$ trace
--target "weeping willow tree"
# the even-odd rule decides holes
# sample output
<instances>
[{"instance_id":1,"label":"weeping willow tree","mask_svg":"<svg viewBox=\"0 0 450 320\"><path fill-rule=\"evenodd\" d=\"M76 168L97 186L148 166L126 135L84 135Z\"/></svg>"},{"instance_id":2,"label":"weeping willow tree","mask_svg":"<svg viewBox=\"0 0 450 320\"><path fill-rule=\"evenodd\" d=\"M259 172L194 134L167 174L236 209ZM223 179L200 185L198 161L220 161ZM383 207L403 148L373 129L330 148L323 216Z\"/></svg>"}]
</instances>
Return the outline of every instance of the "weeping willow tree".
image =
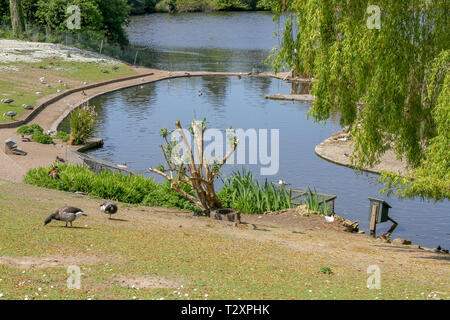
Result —
<instances>
[{"instance_id":1,"label":"weeping willow tree","mask_svg":"<svg viewBox=\"0 0 450 320\"><path fill-rule=\"evenodd\" d=\"M342 126L349 126L354 143L354 150L351 158L354 165L360 168L365 165L374 166L388 149L394 150L398 158L405 159L412 169L406 177L400 177L393 173L384 173L380 180L386 183L385 192L393 192L402 197L419 197L439 200L450 197L450 142L449 65L450 61L449 40L449 22L450 2L446 0L370 1L328 0L292 0L280 2L277 9L278 19L283 18L284 26L281 45L275 48L269 60L276 72L291 68L298 74L308 75L318 79L313 88L313 93L317 98L308 113L314 120L324 122L335 112L339 112Z\"/></svg>"}]
</instances>

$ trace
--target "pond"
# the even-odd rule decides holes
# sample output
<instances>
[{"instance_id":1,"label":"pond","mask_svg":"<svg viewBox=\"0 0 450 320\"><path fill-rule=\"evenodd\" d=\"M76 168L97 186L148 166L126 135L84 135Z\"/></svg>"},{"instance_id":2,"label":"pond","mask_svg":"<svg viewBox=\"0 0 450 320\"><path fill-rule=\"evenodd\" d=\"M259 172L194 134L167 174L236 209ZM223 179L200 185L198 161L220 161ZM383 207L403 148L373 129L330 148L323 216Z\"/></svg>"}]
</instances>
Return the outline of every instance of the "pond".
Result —
<instances>
[{"instance_id":1,"label":"pond","mask_svg":"<svg viewBox=\"0 0 450 320\"><path fill-rule=\"evenodd\" d=\"M246 129L280 129L280 165L277 175L265 177L259 175L258 165L248 165L258 178L275 181L282 179L297 188L314 187L320 192L337 195L335 210L338 214L352 220L360 220L361 229L368 231L369 197L383 198L393 207L389 215L400 224L392 236L411 239L414 243L429 247L440 245L446 248L450 247L449 224L450 202L430 203L417 200L400 200L395 197L380 196L381 185L377 183L377 174L357 173L351 169L330 163L315 155L314 147L340 128L337 114L326 125L316 124L307 119L308 103L266 100L263 95L278 93L291 93L291 83L271 78L244 77L240 80L236 77L192 77L167 80L114 92L93 100L99 114L99 121L95 135L105 139L104 148L93 151L91 155L117 163L126 163L130 169L161 181L160 177L149 173L148 168L163 162L163 157L159 146L162 142L160 132L161 127L173 128L174 120L180 120L185 125L195 117L199 119L206 118L210 127L224 130L229 127ZM159 58L154 60L154 67L175 70L248 71L263 61L278 40L271 37L278 28L268 13L241 13L158 15L134 17L128 33L132 42L151 46ZM377 226L377 233L385 232L391 225L387 222ZM225 173L229 173L232 168L225 166ZM203 92L202 96L197 95L199 90Z\"/></svg>"}]
</instances>

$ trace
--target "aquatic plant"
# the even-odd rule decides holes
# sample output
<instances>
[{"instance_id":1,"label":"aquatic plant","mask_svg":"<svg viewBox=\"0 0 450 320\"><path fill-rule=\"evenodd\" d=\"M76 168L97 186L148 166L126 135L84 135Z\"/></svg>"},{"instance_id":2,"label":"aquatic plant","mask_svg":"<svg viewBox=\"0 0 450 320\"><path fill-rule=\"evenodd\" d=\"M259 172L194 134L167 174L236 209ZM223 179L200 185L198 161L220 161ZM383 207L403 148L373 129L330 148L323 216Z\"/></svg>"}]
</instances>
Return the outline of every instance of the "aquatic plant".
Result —
<instances>
[{"instance_id":1,"label":"aquatic plant","mask_svg":"<svg viewBox=\"0 0 450 320\"><path fill-rule=\"evenodd\" d=\"M315 188L313 193L309 187L307 192L305 202L309 210L316 212L317 212L323 215L328 216L331 214L330 209L330 207L326 202L317 192Z\"/></svg>"},{"instance_id":2,"label":"aquatic plant","mask_svg":"<svg viewBox=\"0 0 450 320\"><path fill-rule=\"evenodd\" d=\"M71 114L70 118L71 136L68 144L77 145L84 144L88 138L92 136L94 128L96 122L97 114L92 106L86 105L74 110Z\"/></svg>"},{"instance_id":3,"label":"aquatic plant","mask_svg":"<svg viewBox=\"0 0 450 320\"><path fill-rule=\"evenodd\" d=\"M218 195L225 207L233 208L243 213L256 214L261 214L266 212L283 210L291 207L291 196L288 190L284 186L280 188L266 179L262 184L255 180L252 172L243 167L241 170L234 170L230 176L223 179L224 186Z\"/></svg>"}]
</instances>

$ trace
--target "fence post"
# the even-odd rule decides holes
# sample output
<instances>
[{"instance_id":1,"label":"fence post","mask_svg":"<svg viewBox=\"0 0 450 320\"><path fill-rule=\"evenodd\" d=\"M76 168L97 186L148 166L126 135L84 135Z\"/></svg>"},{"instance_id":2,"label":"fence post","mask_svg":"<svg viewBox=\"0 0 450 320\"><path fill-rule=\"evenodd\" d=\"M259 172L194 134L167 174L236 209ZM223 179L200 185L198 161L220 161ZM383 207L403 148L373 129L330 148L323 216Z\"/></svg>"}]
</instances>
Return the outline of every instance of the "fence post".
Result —
<instances>
[{"instance_id":1,"label":"fence post","mask_svg":"<svg viewBox=\"0 0 450 320\"><path fill-rule=\"evenodd\" d=\"M134 61L134 65L136 65L137 58L139 50L137 50L136 53Z\"/></svg>"}]
</instances>

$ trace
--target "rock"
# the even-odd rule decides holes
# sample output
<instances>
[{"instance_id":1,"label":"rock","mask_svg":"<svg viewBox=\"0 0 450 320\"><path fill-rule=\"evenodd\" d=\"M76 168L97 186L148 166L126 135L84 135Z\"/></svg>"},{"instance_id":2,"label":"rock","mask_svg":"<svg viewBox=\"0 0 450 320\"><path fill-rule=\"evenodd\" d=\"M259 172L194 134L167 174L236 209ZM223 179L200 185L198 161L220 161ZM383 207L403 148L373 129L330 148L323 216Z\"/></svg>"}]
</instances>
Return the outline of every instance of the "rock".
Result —
<instances>
[{"instance_id":1,"label":"rock","mask_svg":"<svg viewBox=\"0 0 450 320\"><path fill-rule=\"evenodd\" d=\"M392 241L392 244L397 245L411 245L411 241L410 240L400 239L402 238L397 238Z\"/></svg>"}]
</instances>

